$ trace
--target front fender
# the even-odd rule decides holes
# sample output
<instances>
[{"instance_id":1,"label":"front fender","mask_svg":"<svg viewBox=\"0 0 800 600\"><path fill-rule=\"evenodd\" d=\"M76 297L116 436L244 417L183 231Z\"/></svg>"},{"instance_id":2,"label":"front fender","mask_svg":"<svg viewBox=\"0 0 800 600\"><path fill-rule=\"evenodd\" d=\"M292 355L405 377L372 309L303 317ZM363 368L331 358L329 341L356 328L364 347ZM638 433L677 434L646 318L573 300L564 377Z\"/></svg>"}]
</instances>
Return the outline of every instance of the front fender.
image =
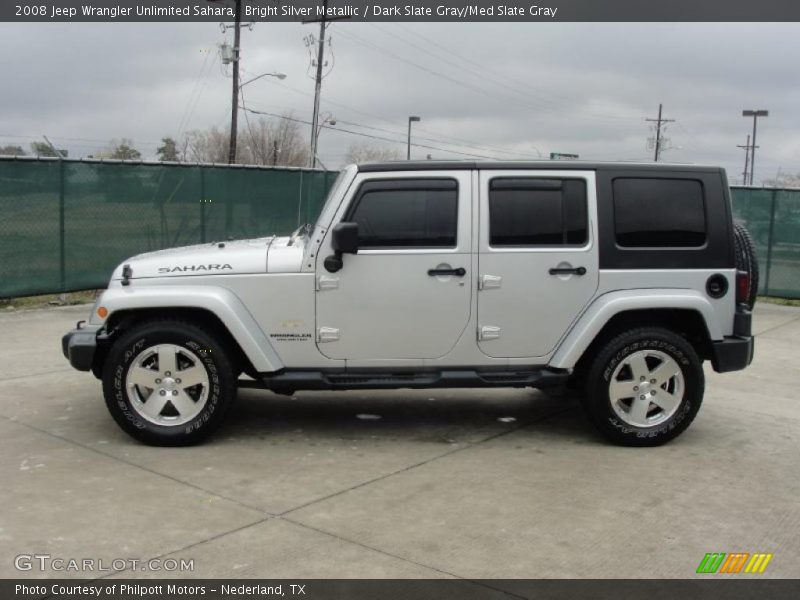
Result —
<instances>
[{"instance_id":1,"label":"front fender","mask_svg":"<svg viewBox=\"0 0 800 600\"><path fill-rule=\"evenodd\" d=\"M572 369L584 352L609 320L616 315L626 311L654 309L685 309L697 311L702 317L712 340L719 340L723 338L723 334L717 321L714 308L707 298L695 290L684 289L644 289L619 291L605 294L596 299L583 313L560 344L549 364L553 368Z\"/></svg>"},{"instance_id":2,"label":"front fender","mask_svg":"<svg viewBox=\"0 0 800 600\"><path fill-rule=\"evenodd\" d=\"M93 310L90 322L93 325L100 325L107 321L110 316L121 311L132 311L144 309L168 309L183 308L204 309L217 316L237 342L257 372L273 372L284 368L280 358L255 320L238 297L231 291L222 287L182 285L178 286L159 285L150 287L143 286L111 287L102 294L95 307L104 306L108 311L108 316L103 320L97 315L97 311Z\"/></svg>"}]
</instances>

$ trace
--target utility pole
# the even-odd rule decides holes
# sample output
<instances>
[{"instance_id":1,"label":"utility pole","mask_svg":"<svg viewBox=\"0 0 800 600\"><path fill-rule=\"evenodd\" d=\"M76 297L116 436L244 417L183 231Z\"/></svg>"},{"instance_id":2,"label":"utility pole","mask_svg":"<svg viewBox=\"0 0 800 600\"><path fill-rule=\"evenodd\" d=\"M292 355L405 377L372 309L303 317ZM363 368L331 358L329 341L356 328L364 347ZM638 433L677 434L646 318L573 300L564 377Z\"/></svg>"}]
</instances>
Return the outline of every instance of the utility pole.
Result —
<instances>
[{"instance_id":1,"label":"utility pole","mask_svg":"<svg viewBox=\"0 0 800 600\"><path fill-rule=\"evenodd\" d=\"M748 133L746 145L737 145L738 149L739 148L745 149L745 160L743 176L743 185L748 185L749 163L751 149L753 148L750 143L751 137Z\"/></svg>"},{"instance_id":2,"label":"utility pole","mask_svg":"<svg viewBox=\"0 0 800 600\"><path fill-rule=\"evenodd\" d=\"M241 18L241 0L235 0L234 39L233 57L232 82L231 124L228 163L233 164L236 160L237 140L238 118L239 84L240 50Z\"/></svg>"},{"instance_id":3,"label":"utility pole","mask_svg":"<svg viewBox=\"0 0 800 600\"><path fill-rule=\"evenodd\" d=\"M321 92L322 81L323 77L325 39L327 26L330 21L350 18L346 16L334 17L328 17L328 0L324 0L320 18L303 20L304 24L319 22L320 26L319 35L317 42L315 86L314 105L313 110L311 130L311 155L309 161L310 168L315 168L317 161L317 149Z\"/></svg>"},{"instance_id":4,"label":"utility pole","mask_svg":"<svg viewBox=\"0 0 800 600\"><path fill-rule=\"evenodd\" d=\"M317 64L315 80L315 91L313 112L312 125L311 158L311 168L316 167L317 153L317 142L318 138L316 133L318 127L323 66L326 25L326 19L324 13L320 23L320 30L318 43ZM327 11L327 0L325 0L324 5L325 11Z\"/></svg>"},{"instance_id":5,"label":"utility pole","mask_svg":"<svg viewBox=\"0 0 800 600\"><path fill-rule=\"evenodd\" d=\"M312 168L316 167L317 157L317 134L319 115L321 90L323 74L324 60L324 49L327 24L327 18L328 0L324 0L322 16L318 19L304 21L304 23L319 22L320 26L316 59L315 89L311 131L311 136L309 166Z\"/></svg>"},{"instance_id":6,"label":"utility pole","mask_svg":"<svg viewBox=\"0 0 800 600\"><path fill-rule=\"evenodd\" d=\"M756 148L757 121L758 117L768 117L769 113L768 110L757 109L753 110L743 110L742 115L744 117L753 117L752 149L750 164L750 186L754 185L755 148Z\"/></svg>"},{"instance_id":7,"label":"utility pole","mask_svg":"<svg viewBox=\"0 0 800 600\"><path fill-rule=\"evenodd\" d=\"M663 105L659 104L658 119L646 118L645 121L656 123L656 131L655 144L654 161L658 163L660 156L662 139L661 134L662 124L667 123L675 122L675 119L666 119L662 118L662 113Z\"/></svg>"}]
</instances>

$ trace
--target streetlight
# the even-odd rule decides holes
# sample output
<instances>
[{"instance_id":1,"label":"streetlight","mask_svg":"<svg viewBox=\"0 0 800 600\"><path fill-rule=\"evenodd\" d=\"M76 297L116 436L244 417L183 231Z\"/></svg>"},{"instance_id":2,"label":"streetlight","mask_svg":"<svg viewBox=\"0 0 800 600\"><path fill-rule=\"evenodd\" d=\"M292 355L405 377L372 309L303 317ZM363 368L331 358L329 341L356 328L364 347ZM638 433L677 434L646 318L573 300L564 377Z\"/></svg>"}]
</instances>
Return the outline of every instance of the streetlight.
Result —
<instances>
[{"instance_id":1,"label":"streetlight","mask_svg":"<svg viewBox=\"0 0 800 600\"><path fill-rule=\"evenodd\" d=\"M768 117L769 114L768 110L758 109L751 110L743 110L742 114L743 118L753 116L752 148L750 166L750 186L754 185L754 175L755 155L756 143L757 121L758 117Z\"/></svg>"},{"instance_id":2,"label":"streetlight","mask_svg":"<svg viewBox=\"0 0 800 600\"><path fill-rule=\"evenodd\" d=\"M411 126L412 122L421 122L421 118L418 116L408 116L408 131L407 154L407 160L411 160Z\"/></svg>"},{"instance_id":3,"label":"streetlight","mask_svg":"<svg viewBox=\"0 0 800 600\"><path fill-rule=\"evenodd\" d=\"M271 73L265 73L252 78L239 85L240 89L246 85L264 77L268 76L278 78L276 79L283 80L288 76L284 73L280 72L275 72Z\"/></svg>"},{"instance_id":4,"label":"streetlight","mask_svg":"<svg viewBox=\"0 0 800 600\"><path fill-rule=\"evenodd\" d=\"M316 128L314 132L314 150L316 153L318 146L318 140L321 129L327 125L332 126L336 126L336 119L331 113L327 113L321 120ZM312 156L311 163L312 168L316 168L318 160L316 154Z\"/></svg>"},{"instance_id":5,"label":"streetlight","mask_svg":"<svg viewBox=\"0 0 800 600\"><path fill-rule=\"evenodd\" d=\"M238 101L241 94L242 98L242 88L246 85L262 77L271 76L282 80L286 78L286 74L278 72L272 73L264 73L238 85L239 68L238 67L238 57L235 60L234 85L234 101L232 105L231 123L228 164L235 164L236 156L238 125ZM237 28L237 39L238 37L238 26Z\"/></svg>"}]
</instances>

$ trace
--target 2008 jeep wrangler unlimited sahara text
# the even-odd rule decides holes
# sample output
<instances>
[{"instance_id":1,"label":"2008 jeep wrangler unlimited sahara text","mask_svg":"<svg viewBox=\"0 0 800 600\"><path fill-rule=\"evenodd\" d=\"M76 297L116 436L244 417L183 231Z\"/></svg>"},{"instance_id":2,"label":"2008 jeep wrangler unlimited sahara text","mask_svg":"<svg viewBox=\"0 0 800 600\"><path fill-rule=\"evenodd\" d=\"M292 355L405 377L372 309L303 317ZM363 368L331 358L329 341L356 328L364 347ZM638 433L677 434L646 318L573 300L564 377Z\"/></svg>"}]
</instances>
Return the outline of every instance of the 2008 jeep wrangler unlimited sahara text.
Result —
<instances>
[{"instance_id":1,"label":"2008 jeep wrangler unlimited sahara text","mask_svg":"<svg viewBox=\"0 0 800 600\"><path fill-rule=\"evenodd\" d=\"M88 323L63 336L63 351L75 369L92 371L102 381L106 404L118 424L133 437L151 444L178 445L199 442L220 424L241 385L290 394L296 390L524 386L540 388L568 385L581 389L586 412L598 429L615 443L654 447L679 435L695 418L704 394L703 360L719 372L743 369L752 361L751 311L757 286L757 266L748 232L733 223L725 171L714 167L637 164L446 162L427 161L349 166L336 179L315 226L300 227L293 235L198 245L143 254L127 260L114 271L108 289L98 298Z\"/></svg>"}]
</instances>

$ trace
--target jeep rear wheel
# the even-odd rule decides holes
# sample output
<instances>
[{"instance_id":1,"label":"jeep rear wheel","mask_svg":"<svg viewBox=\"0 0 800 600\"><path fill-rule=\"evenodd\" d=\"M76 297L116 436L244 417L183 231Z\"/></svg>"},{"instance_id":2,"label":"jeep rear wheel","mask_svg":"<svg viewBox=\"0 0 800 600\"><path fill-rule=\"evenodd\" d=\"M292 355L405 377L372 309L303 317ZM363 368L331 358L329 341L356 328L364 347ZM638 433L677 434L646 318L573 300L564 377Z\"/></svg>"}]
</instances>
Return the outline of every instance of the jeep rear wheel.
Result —
<instances>
[{"instance_id":1,"label":"jeep rear wheel","mask_svg":"<svg viewBox=\"0 0 800 600\"><path fill-rule=\"evenodd\" d=\"M126 333L111 347L103 369L103 388L107 407L118 424L131 436L148 444L170 446L195 444L203 440L219 426L236 393L236 381L224 347L203 329L191 323L168 320L146 322Z\"/></svg>"},{"instance_id":2,"label":"jeep rear wheel","mask_svg":"<svg viewBox=\"0 0 800 600\"><path fill-rule=\"evenodd\" d=\"M585 407L591 421L606 437L619 444L631 446L656 446L675 438L688 427L698 412L704 394L704 379L702 364L693 347L685 339L669 330L658 328L641 328L625 332L615 337L600 349L587 376Z\"/></svg>"}]
</instances>

